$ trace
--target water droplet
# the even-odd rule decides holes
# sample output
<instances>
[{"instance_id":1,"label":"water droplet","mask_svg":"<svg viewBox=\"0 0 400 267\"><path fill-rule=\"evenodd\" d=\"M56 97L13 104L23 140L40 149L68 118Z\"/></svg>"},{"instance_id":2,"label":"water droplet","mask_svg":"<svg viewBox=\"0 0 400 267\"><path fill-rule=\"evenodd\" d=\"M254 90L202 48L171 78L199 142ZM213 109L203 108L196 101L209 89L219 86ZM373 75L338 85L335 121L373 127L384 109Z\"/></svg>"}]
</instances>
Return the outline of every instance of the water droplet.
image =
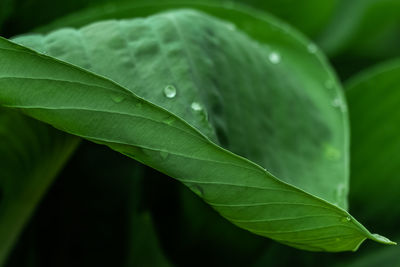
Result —
<instances>
[{"instance_id":1,"label":"water droplet","mask_svg":"<svg viewBox=\"0 0 400 267\"><path fill-rule=\"evenodd\" d=\"M196 102L193 102L191 105L191 109L195 111L201 111L203 109L200 103Z\"/></svg>"},{"instance_id":2,"label":"water droplet","mask_svg":"<svg viewBox=\"0 0 400 267\"><path fill-rule=\"evenodd\" d=\"M201 197L204 195L204 192L202 188L198 185L191 185L193 186L189 186L192 191Z\"/></svg>"},{"instance_id":3,"label":"water droplet","mask_svg":"<svg viewBox=\"0 0 400 267\"><path fill-rule=\"evenodd\" d=\"M175 118L172 116L171 116L167 117L167 118L163 120L163 122L170 125L171 124L175 121Z\"/></svg>"},{"instance_id":4,"label":"water droplet","mask_svg":"<svg viewBox=\"0 0 400 267\"><path fill-rule=\"evenodd\" d=\"M164 89L163 91L165 96L168 98L174 98L176 96L177 92L176 88L172 85L167 85Z\"/></svg>"},{"instance_id":5,"label":"water droplet","mask_svg":"<svg viewBox=\"0 0 400 267\"><path fill-rule=\"evenodd\" d=\"M349 216L345 216L347 217L344 217L340 220L343 222L350 222L351 221L351 217Z\"/></svg>"},{"instance_id":6,"label":"water droplet","mask_svg":"<svg viewBox=\"0 0 400 267\"><path fill-rule=\"evenodd\" d=\"M337 97L336 98L332 100L332 106L336 108L339 108L342 112L346 112L347 110L347 108L345 104L342 100L341 98Z\"/></svg>"},{"instance_id":7,"label":"water droplet","mask_svg":"<svg viewBox=\"0 0 400 267\"><path fill-rule=\"evenodd\" d=\"M336 160L340 159L341 154L339 150L335 147L329 144L326 144L324 147L324 155L327 159L332 160Z\"/></svg>"},{"instance_id":8,"label":"water droplet","mask_svg":"<svg viewBox=\"0 0 400 267\"><path fill-rule=\"evenodd\" d=\"M121 103L125 98L126 97L120 94L113 94L111 97L114 102L117 103Z\"/></svg>"},{"instance_id":9,"label":"water droplet","mask_svg":"<svg viewBox=\"0 0 400 267\"><path fill-rule=\"evenodd\" d=\"M342 102L340 98L339 97L335 97L337 98L333 99L332 104L333 107L340 107L342 104Z\"/></svg>"},{"instance_id":10,"label":"water droplet","mask_svg":"<svg viewBox=\"0 0 400 267\"><path fill-rule=\"evenodd\" d=\"M164 158L164 160L168 157L169 153L165 151L160 151L160 155L163 160Z\"/></svg>"},{"instance_id":11,"label":"water droplet","mask_svg":"<svg viewBox=\"0 0 400 267\"><path fill-rule=\"evenodd\" d=\"M312 43L310 43L307 47L308 52L313 54L317 52L318 49L316 45Z\"/></svg>"},{"instance_id":12,"label":"water droplet","mask_svg":"<svg viewBox=\"0 0 400 267\"><path fill-rule=\"evenodd\" d=\"M226 23L226 26L229 30L234 31L236 30L236 25L232 23Z\"/></svg>"},{"instance_id":13,"label":"water droplet","mask_svg":"<svg viewBox=\"0 0 400 267\"><path fill-rule=\"evenodd\" d=\"M346 188L345 184L341 183L340 183L337 188L336 191L336 196L339 201L340 201L343 196L344 196L346 192Z\"/></svg>"},{"instance_id":14,"label":"water droplet","mask_svg":"<svg viewBox=\"0 0 400 267\"><path fill-rule=\"evenodd\" d=\"M273 64L277 64L281 61L281 57L279 53L275 52L271 52L269 55L269 57L268 57L270 62Z\"/></svg>"}]
</instances>

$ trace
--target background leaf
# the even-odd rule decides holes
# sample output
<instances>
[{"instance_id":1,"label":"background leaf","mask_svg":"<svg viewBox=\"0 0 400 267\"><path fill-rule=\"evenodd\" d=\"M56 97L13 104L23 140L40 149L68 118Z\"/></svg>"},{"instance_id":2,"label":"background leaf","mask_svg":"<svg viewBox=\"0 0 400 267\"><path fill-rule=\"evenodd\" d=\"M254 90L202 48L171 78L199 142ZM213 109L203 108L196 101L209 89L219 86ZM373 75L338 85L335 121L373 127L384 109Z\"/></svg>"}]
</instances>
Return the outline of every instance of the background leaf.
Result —
<instances>
[{"instance_id":1,"label":"background leaf","mask_svg":"<svg viewBox=\"0 0 400 267\"><path fill-rule=\"evenodd\" d=\"M259 10L266 11L285 20L298 29L310 36L316 36L328 22L337 4L338 0L327 0L323 1L313 0L303 0L301 3L294 0L270 0L266 1L254 0L247 1L241 0L228 1L222 0L215 1L205 0L177 0L153 1L135 0L131 1L89 0L79 1L75 0L59 3L47 0L5 0L4 6L7 7L15 6L13 14L8 14L8 18L3 28L0 27L0 33L4 36L9 36L29 31L38 26L46 24L66 14L88 8L94 10L97 15L104 14L109 14L119 10L135 6L161 6L167 4L174 4L183 7L193 4L216 4L230 6L234 6L238 4L243 4L254 7ZM83 14L76 14L77 18L81 19ZM134 17L132 13L129 17Z\"/></svg>"},{"instance_id":2,"label":"background leaf","mask_svg":"<svg viewBox=\"0 0 400 267\"><path fill-rule=\"evenodd\" d=\"M353 1L341 0L337 10L331 21L322 34L318 39L319 44L330 56L336 56L340 54L352 57L361 57L371 59L389 58L393 56L400 56L398 49L400 42L398 36L400 33L400 1L396 0L351 0Z\"/></svg>"},{"instance_id":3,"label":"background leaf","mask_svg":"<svg viewBox=\"0 0 400 267\"><path fill-rule=\"evenodd\" d=\"M399 257L400 249L397 245L394 247L387 247L378 249L362 256L354 260L347 262L342 262L336 266L361 267L372 267L380 265L384 266L388 266L399 267L400 265ZM396 239L399 240L399 238Z\"/></svg>"},{"instance_id":4,"label":"background leaf","mask_svg":"<svg viewBox=\"0 0 400 267\"><path fill-rule=\"evenodd\" d=\"M56 266L107 266L111 265L122 266L170 266L159 246L152 220L143 198L143 181L144 167L126 157L103 146L99 146L88 142L83 142L47 194L34 217L30 222L9 261L7 267L18 266L18 267L31 266L49 267Z\"/></svg>"},{"instance_id":5,"label":"background leaf","mask_svg":"<svg viewBox=\"0 0 400 267\"><path fill-rule=\"evenodd\" d=\"M400 147L399 131L400 115L398 108L400 101L400 61L396 60L372 68L353 78L346 86L346 92L350 106L350 114L352 130L351 155L351 186L352 190L350 195L352 206L364 219L368 225L376 225L382 231L398 232L398 228L392 223L400 219L400 210L392 203L397 203L400 178L398 174L400 170L400 158L397 152ZM382 207L390 207L390 212L386 209Z\"/></svg>"},{"instance_id":6,"label":"background leaf","mask_svg":"<svg viewBox=\"0 0 400 267\"><path fill-rule=\"evenodd\" d=\"M48 188L75 148L78 142L78 138L67 135L39 122L16 113L2 108L0 110L0 168L1 172L0 185L0 234L1 238L0 247L0 265L3 264L10 250L16 241L23 228L33 213L35 208Z\"/></svg>"},{"instance_id":7,"label":"background leaf","mask_svg":"<svg viewBox=\"0 0 400 267\"><path fill-rule=\"evenodd\" d=\"M164 250L169 256L176 266L188 266L223 265L238 266L249 265L257 259L264 248L274 242L246 231L235 226L220 216L220 215L185 186L166 176L150 168L146 168L145 192L146 196L145 203L149 204L158 232Z\"/></svg>"}]
</instances>

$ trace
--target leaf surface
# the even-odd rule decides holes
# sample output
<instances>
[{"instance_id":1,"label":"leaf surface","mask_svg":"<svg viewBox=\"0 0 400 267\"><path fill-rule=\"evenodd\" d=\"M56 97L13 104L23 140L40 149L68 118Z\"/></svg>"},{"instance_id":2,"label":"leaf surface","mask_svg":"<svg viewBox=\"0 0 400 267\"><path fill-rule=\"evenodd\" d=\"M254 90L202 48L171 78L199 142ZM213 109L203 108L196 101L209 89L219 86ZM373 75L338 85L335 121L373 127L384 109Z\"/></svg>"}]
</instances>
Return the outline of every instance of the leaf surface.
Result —
<instances>
[{"instance_id":1,"label":"leaf surface","mask_svg":"<svg viewBox=\"0 0 400 267\"><path fill-rule=\"evenodd\" d=\"M17 38L17 42L62 60L39 54L2 39L0 44L1 58L0 83L0 102L5 106L20 109L32 116L70 133L110 147L144 163L182 182L200 196L223 216L238 226L258 234L298 248L316 251L332 251L355 250L364 239L369 238L387 244L392 242L370 233L345 211L347 189L348 133L344 99L333 75L323 61L301 40L291 36L287 28L282 30L270 18L265 20L268 44L256 42L227 23L198 12L185 10L165 13L144 19L100 22L78 30L63 29L45 36L33 35Z\"/></svg>"}]
</instances>

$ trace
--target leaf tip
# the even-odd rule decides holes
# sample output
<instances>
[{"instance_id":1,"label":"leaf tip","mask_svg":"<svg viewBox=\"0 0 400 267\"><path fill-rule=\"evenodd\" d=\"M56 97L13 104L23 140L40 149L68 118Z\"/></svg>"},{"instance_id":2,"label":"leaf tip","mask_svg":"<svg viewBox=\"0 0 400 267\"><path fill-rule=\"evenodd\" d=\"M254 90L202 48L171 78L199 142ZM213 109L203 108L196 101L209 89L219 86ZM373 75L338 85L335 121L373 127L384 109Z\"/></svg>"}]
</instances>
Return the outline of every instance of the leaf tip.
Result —
<instances>
[{"instance_id":1,"label":"leaf tip","mask_svg":"<svg viewBox=\"0 0 400 267\"><path fill-rule=\"evenodd\" d=\"M372 234L371 237L371 239L380 243L390 245L397 245L397 243L393 241L392 241L385 237L378 234Z\"/></svg>"}]
</instances>

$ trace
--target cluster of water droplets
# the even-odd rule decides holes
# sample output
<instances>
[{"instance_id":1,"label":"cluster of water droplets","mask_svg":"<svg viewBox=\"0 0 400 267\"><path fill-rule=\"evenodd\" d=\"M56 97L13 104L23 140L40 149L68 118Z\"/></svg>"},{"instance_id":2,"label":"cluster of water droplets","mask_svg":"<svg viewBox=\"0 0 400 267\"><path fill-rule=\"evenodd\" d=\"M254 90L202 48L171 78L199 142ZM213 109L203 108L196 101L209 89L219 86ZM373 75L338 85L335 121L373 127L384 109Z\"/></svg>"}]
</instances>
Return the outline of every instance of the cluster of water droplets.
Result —
<instances>
[{"instance_id":1,"label":"cluster of water droplets","mask_svg":"<svg viewBox=\"0 0 400 267\"><path fill-rule=\"evenodd\" d=\"M163 89L163 93L165 97L171 99L176 97L177 95L177 89L172 85L168 85ZM190 106L192 110L196 112L203 111L203 106L198 102L192 102Z\"/></svg>"},{"instance_id":2,"label":"cluster of water droplets","mask_svg":"<svg viewBox=\"0 0 400 267\"><path fill-rule=\"evenodd\" d=\"M332 101L331 105L335 108L336 108L340 109L343 113L347 111L347 108L345 103L341 97L337 96L332 100Z\"/></svg>"},{"instance_id":3,"label":"cluster of water droplets","mask_svg":"<svg viewBox=\"0 0 400 267\"><path fill-rule=\"evenodd\" d=\"M340 95L336 95L332 100L331 102L331 106L335 108L338 108L340 111L344 113L347 112L347 107L345 102L341 96ZM329 79L325 81L324 85L327 89L331 89L330 90L335 88L335 84L334 80L330 79Z\"/></svg>"},{"instance_id":4,"label":"cluster of water droplets","mask_svg":"<svg viewBox=\"0 0 400 267\"><path fill-rule=\"evenodd\" d=\"M341 221L344 222L351 222L351 217L350 216L346 216L342 218Z\"/></svg>"}]
</instances>

